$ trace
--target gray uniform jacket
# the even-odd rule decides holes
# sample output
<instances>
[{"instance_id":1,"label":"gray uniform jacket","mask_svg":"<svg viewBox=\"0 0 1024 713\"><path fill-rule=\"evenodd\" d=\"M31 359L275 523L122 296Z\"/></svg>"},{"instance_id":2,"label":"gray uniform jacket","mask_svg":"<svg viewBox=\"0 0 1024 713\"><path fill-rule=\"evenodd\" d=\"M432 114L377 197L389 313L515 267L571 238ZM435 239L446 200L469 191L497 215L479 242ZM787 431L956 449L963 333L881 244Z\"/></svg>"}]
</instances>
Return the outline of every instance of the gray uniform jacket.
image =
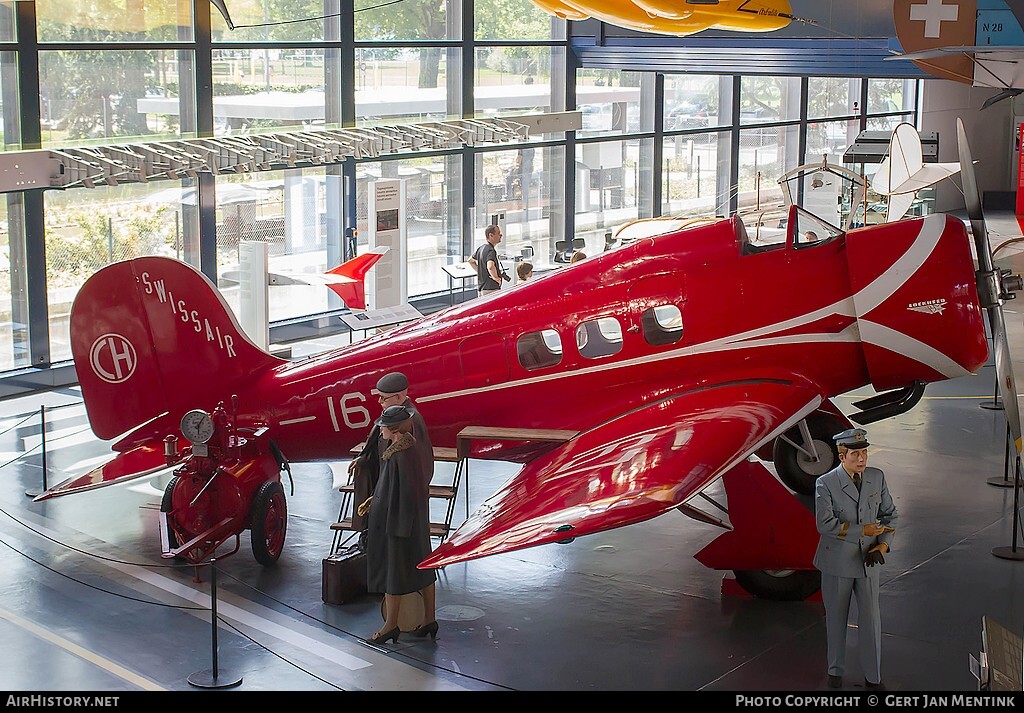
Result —
<instances>
[{"instance_id":1,"label":"gray uniform jacket","mask_svg":"<svg viewBox=\"0 0 1024 713\"><path fill-rule=\"evenodd\" d=\"M894 533L886 533L877 537L866 537L861 534L863 524L877 522L894 527L897 520L897 510L888 491L884 474L880 469L869 467L864 470L860 494L850 477L841 464L817 479L814 498L817 530L821 535L813 563L823 574L850 578L879 577L880 566L867 567L864 562L867 552L877 544L885 542L890 548Z\"/></svg>"}]
</instances>

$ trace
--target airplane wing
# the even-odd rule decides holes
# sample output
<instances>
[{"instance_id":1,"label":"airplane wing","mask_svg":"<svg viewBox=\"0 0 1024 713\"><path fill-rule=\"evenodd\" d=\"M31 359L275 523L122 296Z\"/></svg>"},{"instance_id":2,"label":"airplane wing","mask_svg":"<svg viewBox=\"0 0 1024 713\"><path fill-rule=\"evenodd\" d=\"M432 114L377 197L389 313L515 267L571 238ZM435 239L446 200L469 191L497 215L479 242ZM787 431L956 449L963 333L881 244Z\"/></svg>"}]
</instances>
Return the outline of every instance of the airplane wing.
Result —
<instances>
[{"instance_id":1,"label":"airplane wing","mask_svg":"<svg viewBox=\"0 0 1024 713\"><path fill-rule=\"evenodd\" d=\"M1003 89L1024 87L1024 46L955 46L938 47L884 57L885 60L908 59L924 65L924 69L935 76L978 86ZM966 68L954 71L946 68L942 63L960 57Z\"/></svg>"},{"instance_id":2,"label":"airplane wing","mask_svg":"<svg viewBox=\"0 0 1024 713\"><path fill-rule=\"evenodd\" d=\"M818 407L823 400L818 390L810 385L782 380L752 379L696 389L632 411L585 432L531 462L489 499L453 534L418 566L432 568L475 558L578 537L650 519L676 507Z\"/></svg>"},{"instance_id":3,"label":"airplane wing","mask_svg":"<svg viewBox=\"0 0 1024 713\"><path fill-rule=\"evenodd\" d=\"M913 60L933 59L958 55L970 55L980 59L988 59L1006 61L1020 60L1024 53L1024 46L1003 46L984 45L980 46L949 46L939 47L901 54L896 54L883 59L888 60L896 60L900 59Z\"/></svg>"}]
</instances>

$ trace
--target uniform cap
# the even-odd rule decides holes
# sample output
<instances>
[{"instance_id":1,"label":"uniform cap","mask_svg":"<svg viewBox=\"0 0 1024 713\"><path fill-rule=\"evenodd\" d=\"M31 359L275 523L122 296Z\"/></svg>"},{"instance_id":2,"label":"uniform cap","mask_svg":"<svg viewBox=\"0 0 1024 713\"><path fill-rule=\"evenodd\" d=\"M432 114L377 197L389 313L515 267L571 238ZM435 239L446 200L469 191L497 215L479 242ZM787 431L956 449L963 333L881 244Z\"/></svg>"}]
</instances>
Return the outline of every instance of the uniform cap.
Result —
<instances>
[{"instance_id":1,"label":"uniform cap","mask_svg":"<svg viewBox=\"0 0 1024 713\"><path fill-rule=\"evenodd\" d=\"M391 372L380 378L377 383L376 388L379 393L386 394L394 394L408 389L409 383L407 378L402 372Z\"/></svg>"},{"instance_id":2,"label":"uniform cap","mask_svg":"<svg viewBox=\"0 0 1024 713\"><path fill-rule=\"evenodd\" d=\"M385 409L382 413L381 417L375 421L376 425L389 427L397 425L406 421L412 418L414 413L411 408L404 406L392 406Z\"/></svg>"},{"instance_id":3,"label":"uniform cap","mask_svg":"<svg viewBox=\"0 0 1024 713\"><path fill-rule=\"evenodd\" d=\"M866 430L859 428L853 428L832 436L837 446L844 446L850 449L859 449L868 447L867 434Z\"/></svg>"}]
</instances>

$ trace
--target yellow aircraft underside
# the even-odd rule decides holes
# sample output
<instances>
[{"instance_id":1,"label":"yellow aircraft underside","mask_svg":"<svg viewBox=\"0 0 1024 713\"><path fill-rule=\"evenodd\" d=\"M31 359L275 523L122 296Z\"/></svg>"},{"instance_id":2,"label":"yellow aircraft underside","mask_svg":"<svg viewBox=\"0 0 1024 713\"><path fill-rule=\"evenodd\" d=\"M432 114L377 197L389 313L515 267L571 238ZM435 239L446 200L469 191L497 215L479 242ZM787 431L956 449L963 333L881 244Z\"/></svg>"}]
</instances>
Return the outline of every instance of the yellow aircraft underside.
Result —
<instances>
[{"instance_id":1,"label":"yellow aircraft underside","mask_svg":"<svg viewBox=\"0 0 1024 713\"><path fill-rule=\"evenodd\" d=\"M535 5L560 18L577 21L594 18L619 27L655 33L683 36L709 29L718 29L743 32L770 32L787 26L792 18L789 0L723 0L715 4L689 4L682 0L531 0Z\"/></svg>"}]
</instances>

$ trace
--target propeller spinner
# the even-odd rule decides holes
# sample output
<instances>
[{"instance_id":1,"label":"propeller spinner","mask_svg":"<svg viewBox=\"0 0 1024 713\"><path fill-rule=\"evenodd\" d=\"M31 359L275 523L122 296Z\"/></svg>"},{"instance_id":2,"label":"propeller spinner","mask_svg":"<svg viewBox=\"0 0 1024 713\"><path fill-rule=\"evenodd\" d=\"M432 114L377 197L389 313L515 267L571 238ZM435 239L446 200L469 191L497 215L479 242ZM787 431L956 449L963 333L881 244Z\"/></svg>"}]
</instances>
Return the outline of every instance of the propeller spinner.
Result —
<instances>
[{"instance_id":1,"label":"propeller spinner","mask_svg":"<svg viewBox=\"0 0 1024 713\"><path fill-rule=\"evenodd\" d=\"M1024 287L1021 276L994 267L991 246L984 220L981 198L974 171L974 165L962 120L957 118L958 148L966 207L976 248L979 268L976 274L980 304L988 313L993 340L997 378L1005 416L1018 453L1022 453L1022 431L1017 393L1010 355L1002 306L1003 301L1016 298L1015 292Z\"/></svg>"}]
</instances>

